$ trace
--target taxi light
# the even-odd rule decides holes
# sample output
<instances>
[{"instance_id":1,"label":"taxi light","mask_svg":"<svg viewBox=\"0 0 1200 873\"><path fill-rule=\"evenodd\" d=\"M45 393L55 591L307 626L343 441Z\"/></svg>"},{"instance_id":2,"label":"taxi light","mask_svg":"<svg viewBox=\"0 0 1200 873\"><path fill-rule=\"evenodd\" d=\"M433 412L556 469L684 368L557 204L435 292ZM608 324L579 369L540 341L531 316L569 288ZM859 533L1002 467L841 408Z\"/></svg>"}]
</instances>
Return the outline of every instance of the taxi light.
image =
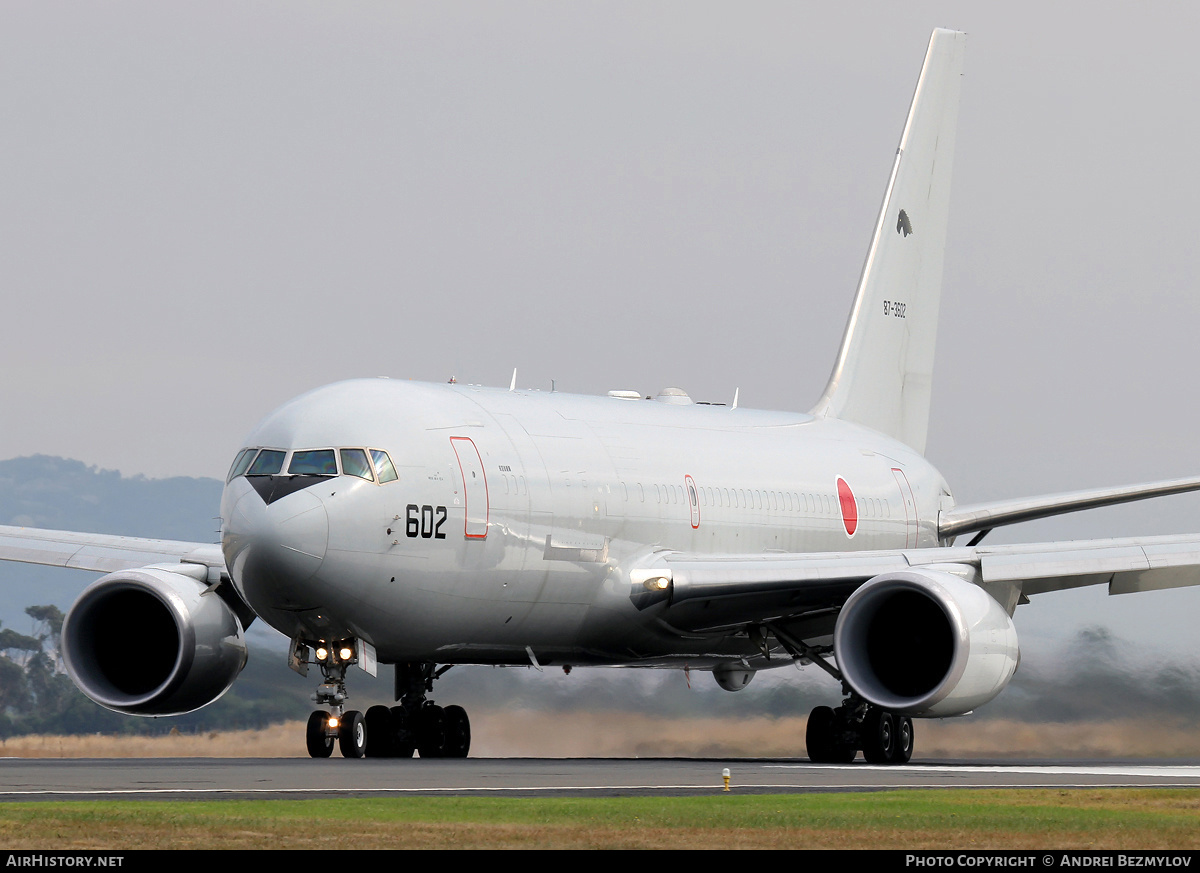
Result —
<instances>
[{"instance_id":1,"label":"taxi light","mask_svg":"<svg viewBox=\"0 0 1200 873\"><path fill-rule=\"evenodd\" d=\"M315 654L318 661L325 661L328 657L328 650L323 647L319 647L315 650Z\"/></svg>"},{"instance_id":2,"label":"taxi light","mask_svg":"<svg viewBox=\"0 0 1200 873\"><path fill-rule=\"evenodd\" d=\"M354 654L352 649L348 647L343 647L339 650L338 654L341 660L346 661L350 660Z\"/></svg>"},{"instance_id":3,"label":"taxi light","mask_svg":"<svg viewBox=\"0 0 1200 873\"><path fill-rule=\"evenodd\" d=\"M331 729L338 729L340 721L337 716L331 716L328 720L328 727Z\"/></svg>"}]
</instances>

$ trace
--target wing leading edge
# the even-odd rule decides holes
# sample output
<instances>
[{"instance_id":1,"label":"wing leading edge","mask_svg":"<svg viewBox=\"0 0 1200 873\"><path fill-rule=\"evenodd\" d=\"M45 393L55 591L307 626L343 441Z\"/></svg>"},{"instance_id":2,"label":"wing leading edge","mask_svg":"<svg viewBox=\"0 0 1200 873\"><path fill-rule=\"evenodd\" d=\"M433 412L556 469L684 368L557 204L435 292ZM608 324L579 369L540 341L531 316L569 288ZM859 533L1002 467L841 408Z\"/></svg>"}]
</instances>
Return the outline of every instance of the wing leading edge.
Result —
<instances>
[{"instance_id":1,"label":"wing leading edge","mask_svg":"<svg viewBox=\"0 0 1200 873\"><path fill-rule=\"evenodd\" d=\"M218 582L225 574L225 562L219 545L211 544L8 526L0 526L0 560L64 567L110 573L160 563L182 563L206 566L208 582Z\"/></svg>"}]
</instances>

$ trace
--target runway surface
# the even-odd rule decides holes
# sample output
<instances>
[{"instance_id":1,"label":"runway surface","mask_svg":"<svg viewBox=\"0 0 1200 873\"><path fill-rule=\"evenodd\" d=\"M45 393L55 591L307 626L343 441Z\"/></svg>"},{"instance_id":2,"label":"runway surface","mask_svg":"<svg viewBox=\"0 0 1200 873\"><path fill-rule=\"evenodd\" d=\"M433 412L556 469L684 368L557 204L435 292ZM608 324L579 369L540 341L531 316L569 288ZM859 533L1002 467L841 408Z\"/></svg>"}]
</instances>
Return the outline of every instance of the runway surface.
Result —
<instances>
[{"instance_id":1,"label":"runway surface","mask_svg":"<svg viewBox=\"0 0 1200 873\"><path fill-rule=\"evenodd\" d=\"M926 762L900 767L880 767L859 763L848 765L817 765L794 759L573 759L345 760L337 757L325 760L295 759L0 759L0 800L174 799L289 798L328 796L482 795L487 796L605 796L641 795L690 796L722 791L722 769L730 769L732 790L738 793L778 793L926 788L1050 787L1059 788L1132 787L1200 787L1200 761L1051 762Z\"/></svg>"}]
</instances>

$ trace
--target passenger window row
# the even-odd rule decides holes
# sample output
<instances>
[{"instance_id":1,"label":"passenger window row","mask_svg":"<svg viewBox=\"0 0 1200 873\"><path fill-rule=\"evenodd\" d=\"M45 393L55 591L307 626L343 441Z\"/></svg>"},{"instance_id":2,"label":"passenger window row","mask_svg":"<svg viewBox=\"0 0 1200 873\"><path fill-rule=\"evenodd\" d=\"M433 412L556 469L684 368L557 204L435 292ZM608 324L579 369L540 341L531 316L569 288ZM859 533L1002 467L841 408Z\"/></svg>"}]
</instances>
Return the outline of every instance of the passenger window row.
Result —
<instances>
[{"instance_id":1,"label":"passenger window row","mask_svg":"<svg viewBox=\"0 0 1200 873\"><path fill-rule=\"evenodd\" d=\"M841 509L837 495L816 493L782 492L720 487L697 487L700 507L751 509L792 512L835 517ZM626 502L650 502L652 496L653 502L661 504L688 503L687 493L682 486L634 483L635 490L622 481L622 492ZM891 506L887 500L876 498L856 498L859 515L864 518L891 518Z\"/></svg>"}]
</instances>

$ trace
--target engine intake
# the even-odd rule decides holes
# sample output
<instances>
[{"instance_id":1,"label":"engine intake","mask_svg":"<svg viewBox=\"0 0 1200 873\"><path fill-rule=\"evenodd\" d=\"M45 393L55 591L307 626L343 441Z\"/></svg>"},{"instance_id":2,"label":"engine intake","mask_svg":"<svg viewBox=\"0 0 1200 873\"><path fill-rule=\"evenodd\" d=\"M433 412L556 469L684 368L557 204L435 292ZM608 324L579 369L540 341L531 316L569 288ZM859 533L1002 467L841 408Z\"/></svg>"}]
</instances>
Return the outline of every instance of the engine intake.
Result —
<instances>
[{"instance_id":1,"label":"engine intake","mask_svg":"<svg viewBox=\"0 0 1200 873\"><path fill-rule=\"evenodd\" d=\"M915 569L883 574L868 581L853 593L841 610L834 633L834 648L838 664L848 684L867 701L892 712L924 716L959 716L993 699L1008 684L1020 661L1015 627L1006 611L983 589L943 570Z\"/></svg>"},{"instance_id":2,"label":"engine intake","mask_svg":"<svg viewBox=\"0 0 1200 873\"><path fill-rule=\"evenodd\" d=\"M85 589L66 614L62 634L63 655L68 674L79 689L96 703L115 711L135 715L172 715L190 712L216 700L227 691L246 663L247 651L242 624L229 606L200 580L156 566L108 574Z\"/></svg>"}]
</instances>

